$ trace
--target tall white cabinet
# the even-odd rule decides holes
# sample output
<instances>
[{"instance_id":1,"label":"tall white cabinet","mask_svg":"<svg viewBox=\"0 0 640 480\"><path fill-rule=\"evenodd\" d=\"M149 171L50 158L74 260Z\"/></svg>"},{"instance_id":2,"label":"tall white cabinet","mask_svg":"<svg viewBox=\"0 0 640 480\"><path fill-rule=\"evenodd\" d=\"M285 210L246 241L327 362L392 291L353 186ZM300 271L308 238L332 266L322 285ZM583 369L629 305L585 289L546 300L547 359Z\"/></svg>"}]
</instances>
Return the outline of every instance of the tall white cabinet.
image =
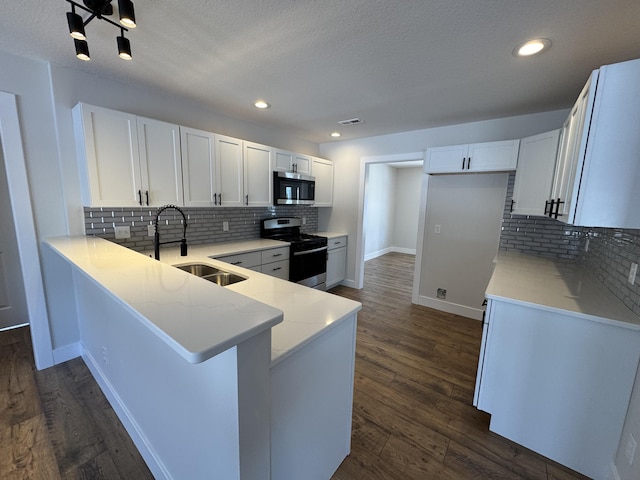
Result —
<instances>
[{"instance_id":1,"label":"tall white cabinet","mask_svg":"<svg viewBox=\"0 0 640 480\"><path fill-rule=\"evenodd\" d=\"M220 192L220 174L215 155L215 137L213 133L180 126L183 179L184 205L190 207L206 207L217 206Z\"/></svg>"},{"instance_id":2,"label":"tall white cabinet","mask_svg":"<svg viewBox=\"0 0 640 480\"><path fill-rule=\"evenodd\" d=\"M87 206L106 207L160 206L167 203L182 205L182 176L180 150L179 126L171 124L85 104L79 104L73 109L74 125L76 132L76 143L82 181L82 202Z\"/></svg>"},{"instance_id":3,"label":"tall white cabinet","mask_svg":"<svg viewBox=\"0 0 640 480\"><path fill-rule=\"evenodd\" d=\"M640 149L640 136L637 129L640 124L640 96L637 91L640 80L640 59L604 66L593 72L572 109L563 129L560 151L558 157L551 198L554 202L554 218L573 225L636 229L640 228L640 190L637 185L640 180L640 163L637 156Z\"/></svg>"}]
</instances>

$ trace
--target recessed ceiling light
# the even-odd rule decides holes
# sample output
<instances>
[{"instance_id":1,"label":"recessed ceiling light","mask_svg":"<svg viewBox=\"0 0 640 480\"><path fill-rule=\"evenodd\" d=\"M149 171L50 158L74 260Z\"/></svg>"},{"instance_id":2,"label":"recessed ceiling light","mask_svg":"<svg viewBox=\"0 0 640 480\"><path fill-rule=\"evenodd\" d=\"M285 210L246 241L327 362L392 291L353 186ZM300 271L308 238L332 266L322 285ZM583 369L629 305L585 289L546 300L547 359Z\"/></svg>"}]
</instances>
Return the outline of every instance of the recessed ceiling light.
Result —
<instances>
[{"instance_id":1,"label":"recessed ceiling light","mask_svg":"<svg viewBox=\"0 0 640 480\"><path fill-rule=\"evenodd\" d=\"M257 100L254 104L255 107L261 109L266 109L270 107L271 105L265 101L263 100Z\"/></svg>"},{"instance_id":2,"label":"recessed ceiling light","mask_svg":"<svg viewBox=\"0 0 640 480\"><path fill-rule=\"evenodd\" d=\"M516 47L512 52L514 56L519 57L526 56L530 56L535 54L540 53L550 48L551 44L551 41L545 38L540 38L538 39L530 40Z\"/></svg>"},{"instance_id":3,"label":"recessed ceiling light","mask_svg":"<svg viewBox=\"0 0 640 480\"><path fill-rule=\"evenodd\" d=\"M341 137L341 133L336 131L330 134L332 138L333 137L336 138Z\"/></svg>"}]
</instances>

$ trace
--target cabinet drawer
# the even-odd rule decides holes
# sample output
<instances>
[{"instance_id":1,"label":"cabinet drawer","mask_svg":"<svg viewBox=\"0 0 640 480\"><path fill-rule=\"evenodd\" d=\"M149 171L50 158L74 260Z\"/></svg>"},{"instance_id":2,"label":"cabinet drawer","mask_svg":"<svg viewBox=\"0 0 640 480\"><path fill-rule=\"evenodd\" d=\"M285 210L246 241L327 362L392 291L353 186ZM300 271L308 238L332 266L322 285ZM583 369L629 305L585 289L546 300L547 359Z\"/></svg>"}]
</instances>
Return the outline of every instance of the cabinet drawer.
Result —
<instances>
[{"instance_id":1,"label":"cabinet drawer","mask_svg":"<svg viewBox=\"0 0 640 480\"><path fill-rule=\"evenodd\" d=\"M265 274L273 276L281 279L288 280L289 278L289 260L287 259L262 265L261 272Z\"/></svg>"},{"instance_id":2,"label":"cabinet drawer","mask_svg":"<svg viewBox=\"0 0 640 480\"><path fill-rule=\"evenodd\" d=\"M260 251L254 251L241 254L223 256L221 257L216 257L216 259L221 261L242 267L247 268L258 266L261 264L261 256Z\"/></svg>"},{"instance_id":3,"label":"cabinet drawer","mask_svg":"<svg viewBox=\"0 0 640 480\"><path fill-rule=\"evenodd\" d=\"M328 239L328 249L331 250L336 248L345 247L347 244L347 236L340 236L342 237L331 238L333 239Z\"/></svg>"},{"instance_id":4,"label":"cabinet drawer","mask_svg":"<svg viewBox=\"0 0 640 480\"><path fill-rule=\"evenodd\" d=\"M290 249L289 245L284 247L282 247L271 249L261 251L261 263L266 264L270 263L289 259Z\"/></svg>"}]
</instances>

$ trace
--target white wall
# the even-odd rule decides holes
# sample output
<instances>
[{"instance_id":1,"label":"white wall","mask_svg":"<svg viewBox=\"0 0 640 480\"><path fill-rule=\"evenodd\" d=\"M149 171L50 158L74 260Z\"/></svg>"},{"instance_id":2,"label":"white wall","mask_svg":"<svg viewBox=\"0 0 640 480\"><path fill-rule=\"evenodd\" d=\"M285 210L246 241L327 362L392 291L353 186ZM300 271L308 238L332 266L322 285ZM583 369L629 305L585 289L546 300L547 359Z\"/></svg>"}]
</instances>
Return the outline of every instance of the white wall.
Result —
<instances>
[{"instance_id":1,"label":"white wall","mask_svg":"<svg viewBox=\"0 0 640 480\"><path fill-rule=\"evenodd\" d=\"M320 209L319 218L319 230L347 232L349 235L347 281L355 282L356 246L361 240L357 227L358 223L358 209L360 194L357 183L360 173L361 156L378 156L425 151L427 147L513 139L525 137L560 127L568 114L568 110L559 110L549 112L490 120L373 137L349 141L320 144L320 156L333 160L335 165L334 176L334 204L332 208Z\"/></svg>"},{"instance_id":2,"label":"white wall","mask_svg":"<svg viewBox=\"0 0 640 480\"><path fill-rule=\"evenodd\" d=\"M615 465L619 480L636 480L640 478L640 445L636 447L633 463L630 463L626 455L628 445L634 441L638 444L640 444L640 369L638 369L632 394L619 445L615 459Z\"/></svg>"},{"instance_id":3,"label":"white wall","mask_svg":"<svg viewBox=\"0 0 640 480\"><path fill-rule=\"evenodd\" d=\"M411 168L396 168L396 190L394 216L394 231L393 246L396 250L408 253L415 253L417 240L421 179L423 172L422 167L415 167Z\"/></svg>"},{"instance_id":4,"label":"white wall","mask_svg":"<svg viewBox=\"0 0 640 480\"><path fill-rule=\"evenodd\" d=\"M376 164L368 166L366 177L366 198L364 214L365 259L373 258L387 252L389 248L393 246L394 228L394 215L396 200L396 170L384 164Z\"/></svg>"}]
</instances>

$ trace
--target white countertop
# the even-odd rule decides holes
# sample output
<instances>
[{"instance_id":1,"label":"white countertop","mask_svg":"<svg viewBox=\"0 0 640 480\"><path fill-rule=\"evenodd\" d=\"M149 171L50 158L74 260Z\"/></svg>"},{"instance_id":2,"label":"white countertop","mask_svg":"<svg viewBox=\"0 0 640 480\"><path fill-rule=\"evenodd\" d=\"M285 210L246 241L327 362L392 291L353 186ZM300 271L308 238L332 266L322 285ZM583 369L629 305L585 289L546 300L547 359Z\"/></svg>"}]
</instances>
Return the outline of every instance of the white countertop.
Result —
<instances>
[{"instance_id":1,"label":"white countertop","mask_svg":"<svg viewBox=\"0 0 640 480\"><path fill-rule=\"evenodd\" d=\"M500 253L485 295L489 298L530 305L539 308L559 311L592 320L633 329L640 330L640 319L605 287L588 271L575 262L561 261L515 253Z\"/></svg>"},{"instance_id":2,"label":"white countertop","mask_svg":"<svg viewBox=\"0 0 640 480\"><path fill-rule=\"evenodd\" d=\"M189 246L187 257L179 256L179 247L161 250L160 262L109 241L94 237L58 237L45 240L48 244L95 282L133 311L150 329L191 363L200 363L272 326L272 366L361 308L359 303L324 292L315 290L216 260L209 257L284 246L285 242L261 239L233 243ZM171 266L186 263L203 263L247 277L247 280L225 287L221 287Z\"/></svg>"},{"instance_id":3,"label":"white countertop","mask_svg":"<svg viewBox=\"0 0 640 480\"><path fill-rule=\"evenodd\" d=\"M161 250L161 262L176 265L191 263L205 263L249 278L247 280L224 287L212 286L233 291L278 309L284 312L284 321L272 329L272 366L283 360L291 354L347 317L361 309L360 303L328 293L310 288L216 260L211 257L262 249L275 248L288 244L284 242L262 239L221 244L197 245L189 248L187 257L179 256L179 247ZM198 279L209 284L206 280Z\"/></svg>"},{"instance_id":4,"label":"white countertop","mask_svg":"<svg viewBox=\"0 0 640 480\"><path fill-rule=\"evenodd\" d=\"M313 234L331 239L340 237L344 236L348 236L348 234L343 232L318 232Z\"/></svg>"}]
</instances>

